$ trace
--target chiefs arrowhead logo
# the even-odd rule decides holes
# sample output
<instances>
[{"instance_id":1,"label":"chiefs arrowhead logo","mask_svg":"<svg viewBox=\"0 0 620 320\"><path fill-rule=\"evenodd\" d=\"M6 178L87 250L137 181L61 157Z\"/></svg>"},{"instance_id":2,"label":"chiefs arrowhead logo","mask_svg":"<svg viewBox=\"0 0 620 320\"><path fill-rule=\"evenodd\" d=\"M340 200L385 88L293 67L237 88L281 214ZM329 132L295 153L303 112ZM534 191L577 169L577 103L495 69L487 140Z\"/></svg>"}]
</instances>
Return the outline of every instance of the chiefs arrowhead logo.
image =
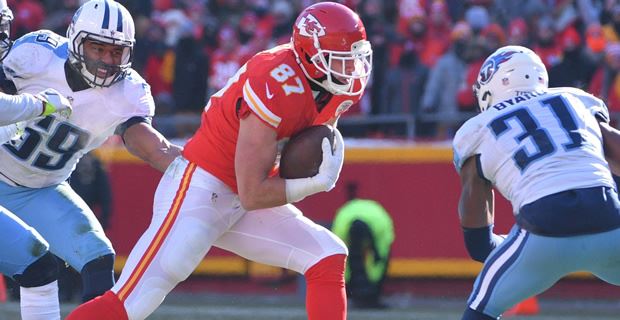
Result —
<instances>
[{"instance_id":1,"label":"chiefs arrowhead logo","mask_svg":"<svg viewBox=\"0 0 620 320\"><path fill-rule=\"evenodd\" d=\"M301 36L312 37L315 33L318 37L325 36L325 29L316 18L311 14L309 14L299 19L299 21L297 24L297 28L300 30L299 33Z\"/></svg>"},{"instance_id":2,"label":"chiefs arrowhead logo","mask_svg":"<svg viewBox=\"0 0 620 320\"><path fill-rule=\"evenodd\" d=\"M342 113L346 112L353 104L353 101L351 100L345 100L347 101L343 101L336 109L335 113L335 117L339 117Z\"/></svg>"}]
</instances>

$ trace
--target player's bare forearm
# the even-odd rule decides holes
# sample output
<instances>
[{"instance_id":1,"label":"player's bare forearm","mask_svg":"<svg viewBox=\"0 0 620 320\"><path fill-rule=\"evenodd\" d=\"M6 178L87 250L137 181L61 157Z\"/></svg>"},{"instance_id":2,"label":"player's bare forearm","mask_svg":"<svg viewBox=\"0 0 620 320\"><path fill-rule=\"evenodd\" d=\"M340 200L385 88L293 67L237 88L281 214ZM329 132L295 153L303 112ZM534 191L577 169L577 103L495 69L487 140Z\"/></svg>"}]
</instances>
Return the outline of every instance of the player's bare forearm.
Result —
<instances>
[{"instance_id":1,"label":"player's bare forearm","mask_svg":"<svg viewBox=\"0 0 620 320\"><path fill-rule=\"evenodd\" d=\"M166 169L173 160L181 154L182 147L172 144L162 135L150 125L146 123L139 123L127 128L123 136L127 148L129 152L143 160L156 169L162 172Z\"/></svg>"},{"instance_id":2,"label":"player's bare forearm","mask_svg":"<svg viewBox=\"0 0 620 320\"><path fill-rule=\"evenodd\" d=\"M601 130L603 138L605 155L606 159L613 174L620 175L620 131L614 128L605 122L600 122L599 126Z\"/></svg>"},{"instance_id":3,"label":"player's bare forearm","mask_svg":"<svg viewBox=\"0 0 620 320\"><path fill-rule=\"evenodd\" d=\"M462 189L458 208L461 226L467 228L477 228L487 226L493 223L494 217L494 196L492 186L489 182L479 177L477 171L475 157L470 157L463 165L460 172Z\"/></svg>"},{"instance_id":4,"label":"player's bare forearm","mask_svg":"<svg viewBox=\"0 0 620 320\"><path fill-rule=\"evenodd\" d=\"M246 118L241 120L235 156L235 170L237 181L239 196L242 206L247 210L253 210L278 206L286 204L285 180L278 177L269 177L269 173L274 165L277 153L277 142L276 132L252 114Z\"/></svg>"}]
</instances>

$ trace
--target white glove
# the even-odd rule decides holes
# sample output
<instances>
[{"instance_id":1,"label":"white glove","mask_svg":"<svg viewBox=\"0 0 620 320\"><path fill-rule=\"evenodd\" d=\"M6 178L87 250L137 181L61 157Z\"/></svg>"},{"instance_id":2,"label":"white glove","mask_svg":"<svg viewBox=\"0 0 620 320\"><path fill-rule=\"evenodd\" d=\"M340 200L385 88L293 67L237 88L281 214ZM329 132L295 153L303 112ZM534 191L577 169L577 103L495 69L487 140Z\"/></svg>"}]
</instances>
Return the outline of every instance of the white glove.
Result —
<instances>
[{"instance_id":1,"label":"white glove","mask_svg":"<svg viewBox=\"0 0 620 320\"><path fill-rule=\"evenodd\" d=\"M342 168L344 156L344 143L343 138L338 130L334 127L334 145L332 149L329 139L324 138L322 142L322 161L317 174L313 177L297 179L286 179L285 184L287 203L293 203L299 201L310 195L320 192L329 191L334 188Z\"/></svg>"},{"instance_id":2,"label":"white glove","mask_svg":"<svg viewBox=\"0 0 620 320\"><path fill-rule=\"evenodd\" d=\"M47 116L53 113L56 113L62 117L67 118L71 115L72 109L71 105L68 99L54 89L49 88L35 95L35 96L43 102L43 111L41 116Z\"/></svg>"},{"instance_id":3,"label":"white glove","mask_svg":"<svg viewBox=\"0 0 620 320\"><path fill-rule=\"evenodd\" d=\"M19 128L17 124L11 124L4 126L0 126L0 144L3 144L17 137L18 137L19 132Z\"/></svg>"}]
</instances>

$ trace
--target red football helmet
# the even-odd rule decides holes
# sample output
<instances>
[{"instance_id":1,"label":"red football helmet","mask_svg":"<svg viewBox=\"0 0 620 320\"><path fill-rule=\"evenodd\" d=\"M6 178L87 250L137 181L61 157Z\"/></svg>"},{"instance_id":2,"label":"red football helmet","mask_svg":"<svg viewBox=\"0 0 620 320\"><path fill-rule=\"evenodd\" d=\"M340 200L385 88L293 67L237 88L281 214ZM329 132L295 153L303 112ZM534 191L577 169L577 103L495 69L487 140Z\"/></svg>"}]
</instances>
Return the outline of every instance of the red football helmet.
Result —
<instances>
[{"instance_id":1,"label":"red football helmet","mask_svg":"<svg viewBox=\"0 0 620 320\"><path fill-rule=\"evenodd\" d=\"M372 68L372 48L367 39L365 28L359 16L353 11L341 4L332 2L322 2L310 6L301 12L295 23L291 40L297 60L308 79L334 94L341 95L357 95L363 92Z\"/></svg>"}]
</instances>

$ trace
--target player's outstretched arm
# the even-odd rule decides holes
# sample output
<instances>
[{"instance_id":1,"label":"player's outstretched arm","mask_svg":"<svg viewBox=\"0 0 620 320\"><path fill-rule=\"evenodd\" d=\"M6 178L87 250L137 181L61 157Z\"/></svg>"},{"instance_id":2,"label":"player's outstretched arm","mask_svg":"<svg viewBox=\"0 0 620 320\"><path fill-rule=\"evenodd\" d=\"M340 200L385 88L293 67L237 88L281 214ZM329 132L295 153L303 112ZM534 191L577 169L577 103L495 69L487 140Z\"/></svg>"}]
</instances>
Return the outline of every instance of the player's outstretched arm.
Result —
<instances>
[{"instance_id":1,"label":"player's outstretched arm","mask_svg":"<svg viewBox=\"0 0 620 320\"><path fill-rule=\"evenodd\" d=\"M614 175L620 175L620 131L612 127L609 123L601 121L599 124L602 133L604 146L605 156L611 170Z\"/></svg>"},{"instance_id":2,"label":"player's outstretched arm","mask_svg":"<svg viewBox=\"0 0 620 320\"><path fill-rule=\"evenodd\" d=\"M67 117L71 112L71 107L68 100L55 90L51 89L47 89L35 95L27 93L16 95L10 95L0 92L0 126L8 125L22 121L29 120L41 116L46 116L53 113L62 113Z\"/></svg>"},{"instance_id":3,"label":"player's outstretched arm","mask_svg":"<svg viewBox=\"0 0 620 320\"><path fill-rule=\"evenodd\" d=\"M163 172L175 158L181 154L182 147L172 144L160 133L149 124L145 122L139 122L127 128L123 134L123 138L125 145L129 152L143 160L156 169Z\"/></svg>"},{"instance_id":4,"label":"player's outstretched arm","mask_svg":"<svg viewBox=\"0 0 620 320\"><path fill-rule=\"evenodd\" d=\"M466 160L463 165L460 172L461 184L462 189L458 207L460 222L463 229L465 244L469 254L474 260L482 262L486 259L493 249L503 241L503 238L493 233L494 211L494 195L491 183L479 177L477 170L475 156Z\"/></svg>"}]
</instances>

